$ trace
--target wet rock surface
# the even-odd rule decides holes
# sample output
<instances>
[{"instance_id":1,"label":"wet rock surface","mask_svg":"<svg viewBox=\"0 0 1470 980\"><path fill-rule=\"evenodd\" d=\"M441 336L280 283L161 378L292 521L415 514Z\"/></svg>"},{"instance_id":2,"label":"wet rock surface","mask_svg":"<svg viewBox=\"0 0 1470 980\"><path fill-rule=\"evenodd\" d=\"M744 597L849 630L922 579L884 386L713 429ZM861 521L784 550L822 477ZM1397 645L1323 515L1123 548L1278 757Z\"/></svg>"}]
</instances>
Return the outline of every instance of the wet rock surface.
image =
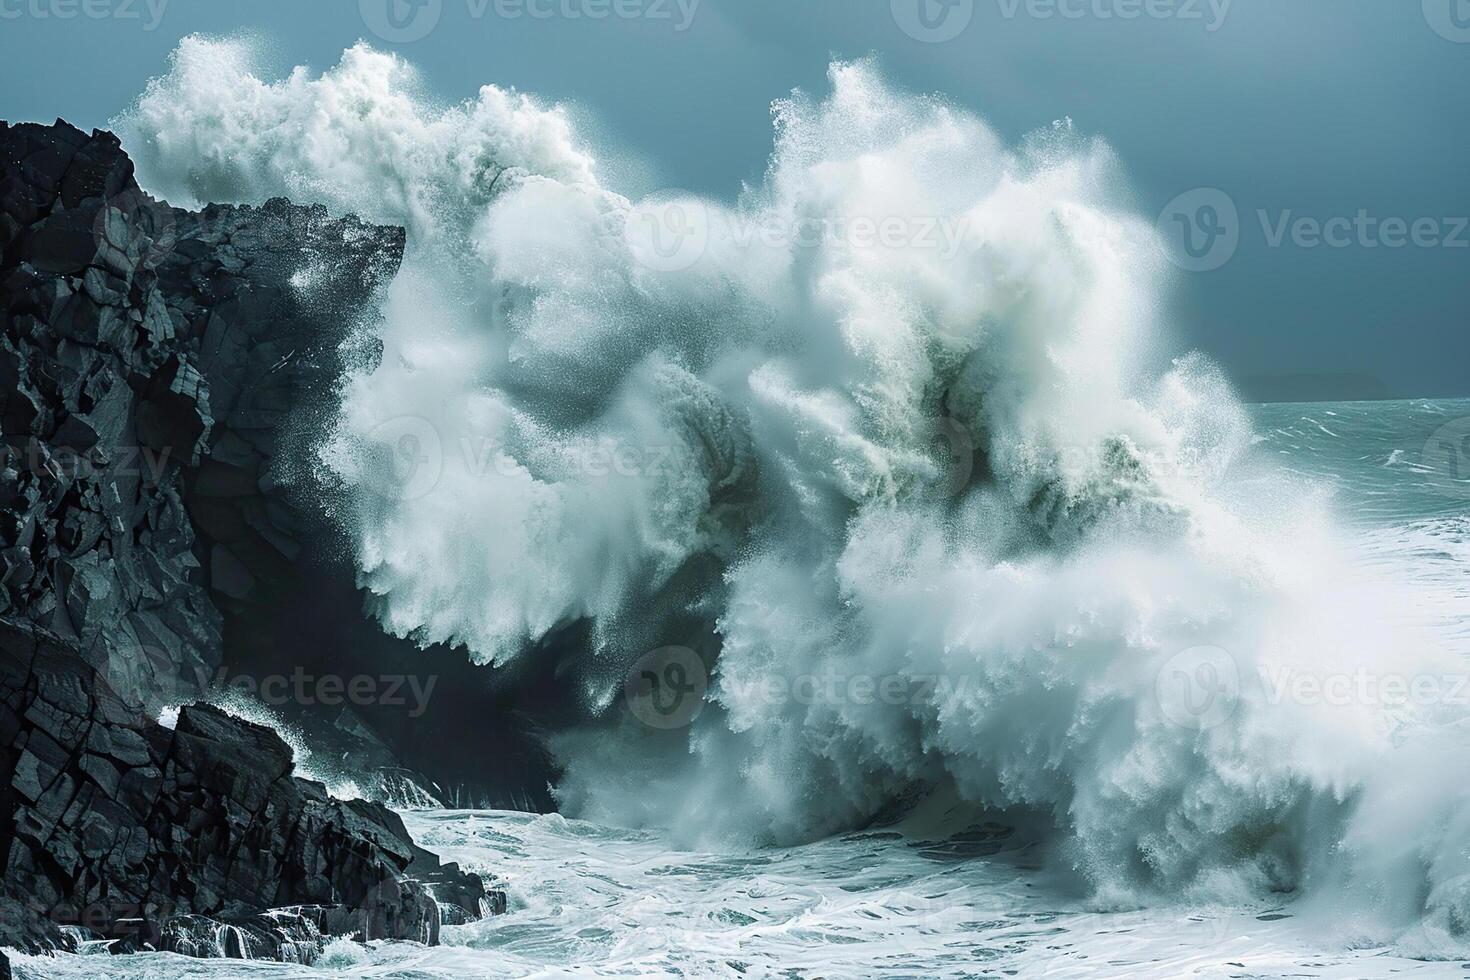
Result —
<instances>
[{"instance_id":1,"label":"wet rock surface","mask_svg":"<svg viewBox=\"0 0 1470 980\"><path fill-rule=\"evenodd\" d=\"M141 194L114 136L69 127L0 124L0 659L0 945L64 949L90 937L117 953L152 947L195 955L310 960L325 933L437 942L439 924L496 909L480 881L413 845L396 814L374 803L331 799L321 784L294 777L292 751L274 732L200 703L182 708L172 729L154 721L162 707L189 701L209 686L226 657L226 633L241 630L295 580L305 510L289 493L292 425L341 373L342 339L402 257L403 233L276 200L261 206L178 210ZM363 749L378 765L394 763L389 748ZM364 727L348 718L335 723L346 732ZM366 729L355 745L376 745Z\"/></svg>"},{"instance_id":2,"label":"wet rock surface","mask_svg":"<svg viewBox=\"0 0 1470 980\"><path fill-rule=\"evenodd\" d=\"M0 611L78 638L85 654L123 694L153 709L242 685L250 693L280 679L366 678L375 696L353 699L307 687L310 697L278 697L271 709L313 746L313 765L352 777L364 792L399 801L550 810L551 763L522 708L565 700L552 669L541 679L478 669L459 651L388 636L367 616L328 488L315 481L315 441L332 423L338 384L347 363L373 363L381 351L356 326L375 313L374 292L396 272L404 249L404 233L274 199L259 207L209 205L196 212L173 208L138 191L127 157L109 133L86 134L62 124L0 130L0 306L8 316L0 346L0 427L7 456L0 467ZM494 753L445 753L450 743L500 746Z\"/></svg>"},{"instance_id":3,"label":"wet rock surface","mask_svg":"<svg viewBox=\"0 0 1470 980\"><path fill-rule=\"evenodd\" d=\"M54 127L0 125L0 301L5 317L0 345L0 611L75 639L120 693L152 707L173 703L209 684L222 659L222 632L270 597L261 583L292 582L306 518L288 490L307 450L285 451L295 423L323 410L341 370L342 342L402 256L403 233L275 199L260 207L213 206L191 213L154 200L138 191L130 162L110 133L85 134L60 122Z\"/></svg>"},{"instance_id":4,"label":"wet rock surface","mask_svg":"<svg viewBox=\"0 0 1470 980\"><path fill-rule=\"evenodd\" d=\"M259 935L244 949L267 949L260 915L288 906L315 906L310 915L295 911L319 932L436 942L441 915L435 889L456 895L477 916L485 896L481 882L413 845L398 816L375 802L333 800L321 784L292 776L292 750L273 732L203 704L184 707L173 730L151 721L123 701L65 640L0 622L0 730L6 745L0 766L9 816L4 873L5 897L17 922L2 941L27 947L68 945L61 928L68 925L108 939L203 955L201 932L200 916ZM298 944L293 956L307 955L309 931L276 917L273 959L287 940Z\"/></svg>"},{"instance_id":5,"label":"wet rock surface","mask_svg":"<svg viewBox=\"0 0 1470 980\"><path fill-rule=\"evenodd\" d=\"M194 535L182 500L183 470L197 461L213 422L206 394L144 255L151 241L142 225L133 226L108 201L130 201L131 168L110 137L89 138L67 126L0 128L0 248L0 306L5 315L0 356L0 613L68 637L121 694L148 705L160 705L211 672L219 657L220 619L197 572Z\"/></svg>"}]
</instances>

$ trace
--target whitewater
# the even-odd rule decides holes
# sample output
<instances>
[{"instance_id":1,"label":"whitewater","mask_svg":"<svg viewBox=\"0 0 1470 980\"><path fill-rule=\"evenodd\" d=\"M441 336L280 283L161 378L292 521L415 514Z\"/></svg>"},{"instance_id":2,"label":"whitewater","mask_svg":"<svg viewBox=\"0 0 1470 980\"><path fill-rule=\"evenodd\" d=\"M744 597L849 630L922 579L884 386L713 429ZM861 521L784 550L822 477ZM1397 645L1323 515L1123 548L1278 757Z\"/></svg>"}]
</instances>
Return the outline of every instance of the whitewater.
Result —
<instances>
[{"instance_id":1,"label":"whitewater","mask_svg":"<svg viewBox=\"0 0 1470 980\"><path fill-rule=\"evenodd\" d=\"M1173 350L1160 313L1172 267L1111 149L1063 120L1010 147L981 120L941 98L896 91L870 61L833 64L826 93L798 93L774 106L775 144L764 179L721 201L676 191L624 197L563 109L493 85L458 106L435 104L404 60L358 45L329 71L263 78L247 43L191 38L116 126L147 190L180 205L286 196L409 229L405 265L354 342L359 357L321 436L312 475L349 537L372 614L394 635L457 645L488 671L538 653L538 641L571 622L589 623L592 650L562 674L586 721L554 735L560 815L414 811L405 816L420 843L504 882L510 914L447 931L444 948L336 943L318 967L193 962L162 955L47 963L43 970L126 976L873 975L1457 975L1470 946L1470 806L1455 764L1470 750L1470 692L1457 691L1470 643L1465 402L1245 408L1207 358Z\"/></svg>"}]
</instances>

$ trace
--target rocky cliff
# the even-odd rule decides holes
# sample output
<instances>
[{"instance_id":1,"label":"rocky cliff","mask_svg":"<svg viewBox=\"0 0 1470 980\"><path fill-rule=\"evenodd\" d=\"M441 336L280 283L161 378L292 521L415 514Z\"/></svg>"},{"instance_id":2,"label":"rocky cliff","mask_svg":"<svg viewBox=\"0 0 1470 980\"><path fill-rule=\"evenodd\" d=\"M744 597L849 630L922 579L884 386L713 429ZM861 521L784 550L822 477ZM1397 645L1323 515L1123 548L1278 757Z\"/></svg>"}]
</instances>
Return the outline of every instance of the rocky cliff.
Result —
<instances>
[{"instance_id":1,"label":"rocky cliff","mask_svg":"<svg viewBox=\"0 0 1470 980\"><path fill-rule=\"evenodd\" d=\"M290 958L309 957L317 931L435 941L440 913L477 915L494 905L479 882L414 847L394 814L374 804L333 800L320 785L292 776L292 751L272 732L205 706L184 707L172 729L156 721L162 708L193 700L215 682L231 635L246 635L283 592L301 586L298 564L310 508L293 492L294 424L325 405L351 330L402 256L403 233L278 200L254 207L172 208L141 193L115 137L56 126L0 125L0 732L0 943L58 944L75 924L131 945ZM392 765L394 756L354 719L333 720L376 765Z\"/></svg>"},{"instance_id":2,"label":"rocky cliff","mask_svg":"<svg viewBox=\"0 0 1470 980\"><path fill-rule=\"evenodd\" d=\"M312 959L322 933L437 942L441 915L478 917L493 906L481 882L413 845L397 815L375 803L332 800L321 784L292 777L292 750L273 732L202 704L183 708L172 730L144 717L78 656L72 643L0 622L0 729L6 746L0 765L7 825L4 829L4 935L0 941L32 948L66 944L65 935L90 934L117 941L120 951L151 946L204 956L230 953L220 936L238 936L235 955L300 961Z\"/></svg>"}]
</instances>

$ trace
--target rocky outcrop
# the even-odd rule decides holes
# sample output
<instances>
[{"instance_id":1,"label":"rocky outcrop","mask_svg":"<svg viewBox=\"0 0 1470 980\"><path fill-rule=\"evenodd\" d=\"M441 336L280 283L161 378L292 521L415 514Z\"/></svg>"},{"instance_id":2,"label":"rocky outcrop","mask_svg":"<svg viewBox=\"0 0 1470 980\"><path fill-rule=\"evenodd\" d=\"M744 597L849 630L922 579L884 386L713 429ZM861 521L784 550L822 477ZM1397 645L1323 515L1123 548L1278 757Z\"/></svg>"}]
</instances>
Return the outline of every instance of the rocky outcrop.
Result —
<instances>
[{"instance_id":1,"label":"rocky outcrop","mask_svg":"<svg viewBox=\"0 0 1470 980\"><path fill-rule=\"evenodd\" d=\"M200 935L226 936L254 957L309 959L320 933L437 942L443 894L452 917L481 915L489 906L482 883L412 844L399 817L377 803L333 800L321 784L292 777L292 751L274 732L201 704L183 708L172 731L128 706L66 641L12 624L0 625L0 780L9 824L3 830L5 900L25 911L0 941L33 947L65 943L59 927L70 925L130 944L195 953L229 950L228 942L206 947Z\"/></svg>"},{"instance_id":2,"label":"rocky outcrop","mask_svg":"<svg viewBox=\"0 0 1470 980\"><path fill-rule=\"evenodd\" d=\"M435 692L429 705L396 696L354 703L283 699L270 707L308 738L315 763L345 774L384 798L548 809L550 764L522 709L566 700L554 675L536 678L478 669L459 651L388 637L365 613L346 544L329 512L332 499L313 479L314 439L329 422L346 361L372 362L380 353L355 327L371 312L374 289L396 271L404 245L403 233L276 200L257 207L211 205L196 213L174 208L140 193L116 139L59 125L0 128L0 301L8 315L0 345L0 383L0 453L0 611L72 636L121 693L155 708L199 695L203 689L293 675L371 677L380 691L409 691L404 675ZM502 746L500 751L469 756L441 751L446 741Z\"/></svg>"},{"instance_id":3,"label":"rocky outcrop","mask_svg":"<svg viewBox=\"0 0 1470 980\"><path fill-rule=\"evenodd\" d=\"M172 729L155 722L162 707L189 701L213 683L234 634L296 583L305 508L292 502L291 429L339 377L342 340L401 257L403 234L283 201L187 213L142 195L116 139L104 132L0 123L0 743L0 945L63 946L79 926L112 940L115 951L152 946L195 954L309 958L321 932L435 941L441 915L457 920L495 910L480 881L414 847L396 816L376 804L332 800L321 785L292 776L292 751L273 733L202 704L182 709ZM336 726L356 731L378 764L393 764L393 754L352 718Z\"/></svg>"},{"instance_id":4,"label":"rocky outcrop","mask_svg":"<svg viewBox=\"0 0 1470 980\"><path fill-rule=\"evenodd\" d=\"M6 313L0 344L0 505L0 611L72 638L121 693L154 708L175 702L209 684L222 656L222 616L246 619L265 582L290 581L300 552L302 514L289 498L291 456L279 447L340 376L341 344L381 282L401 261L403 233L275 199L259 208L210 206L197 213L169 207L140 193L115 136L56 126L0 126L0 306Z\"/></svg>"},{"instance_id":5,"label":"rocky outcrop","mask_svg":"<svg viewBox=\"0 0 1470 980\"><path fill-rule=\"evenodd\" d=\"M211 672L218 660L220 620L197 573L193 533L181 496L184 468L196 461L212 423L208 400L148 263L151 238L112 204L139 200L126 159L107 137L89 138L69 127L0 126L0 307L4 312L0 362L0 614L38 625L73 641L123 695L156 706Z\"/></svg>"},{"instance_id":6,"label":"rocky outcrop","mask_svg":"<svg viewBox=\"0 0 1470 980\"><path fill-rule=\"evenodd\" d=\"M331 221L324 209L295 207L280 199L258 208L211 205L196 213L171 210L174 245L156 259L157 282L167 307L191 345L191 362L206 383L212 422L201 459L188 472L183 496L197 535L202 562L215 605L242 630L276 600L281 586L295 583L304 543L316 535L321 501L312 491L311 443L330 416L349 336L377 286L397 270L404 246L402 230L365 225L352 218Z\"/></svg>"}]
</instances>

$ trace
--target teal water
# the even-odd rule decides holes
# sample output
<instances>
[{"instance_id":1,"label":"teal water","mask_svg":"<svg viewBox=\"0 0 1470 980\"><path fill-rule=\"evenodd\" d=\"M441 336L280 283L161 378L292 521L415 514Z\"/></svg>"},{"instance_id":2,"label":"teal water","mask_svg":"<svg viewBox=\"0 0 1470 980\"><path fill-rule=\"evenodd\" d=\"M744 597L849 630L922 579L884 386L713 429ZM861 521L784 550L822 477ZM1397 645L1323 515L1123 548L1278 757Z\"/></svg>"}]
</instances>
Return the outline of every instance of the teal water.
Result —
<instances>
[{"instance_id":1,"label":"teal water","mask_svg":"<svg viewBox=\"0 0 1470 980\"><path fill-rule=\"evenodd\" d=\"M1332 489L1344 517L1358 527L1382 527L1444 518L1451 524L1470 513L1470 399L1274 404L1252 406L1260 448L1286 469Z\"/></svg>"},{"instance_id":2,"label":"teal water","mask_svg":"<svg viewBox=\"0 0 1470 980\"><path fill-rule=\"evenodd\" d=\"M445 945L431 950L411 944L335 942L317 966L186 960L176 956L17 958L18 976L147 978L330 977L432 978L601 976L736 977L1467 977L1470 970L1453 938L1411 930L1389 943L1342 914L1325 915L1297 895L1262 894L1233 903L1193 904L1187 896L1165 896L1142 908L1106 908L1079 897L1044 868L1035 841L963 808L932 802L900 825L792 847L711 852L674 849L658 835L548 815L436 810L407 812L407 825L422 844L494 879L511 897L508 915L447 930ZM1300 492L1324 494L1341 517L1362 563L1410 586L1419 608L1451 649L1470 652L1470 400L1256 406L1256 456L1301 477Z\"/></svg>"}]
</instances>

